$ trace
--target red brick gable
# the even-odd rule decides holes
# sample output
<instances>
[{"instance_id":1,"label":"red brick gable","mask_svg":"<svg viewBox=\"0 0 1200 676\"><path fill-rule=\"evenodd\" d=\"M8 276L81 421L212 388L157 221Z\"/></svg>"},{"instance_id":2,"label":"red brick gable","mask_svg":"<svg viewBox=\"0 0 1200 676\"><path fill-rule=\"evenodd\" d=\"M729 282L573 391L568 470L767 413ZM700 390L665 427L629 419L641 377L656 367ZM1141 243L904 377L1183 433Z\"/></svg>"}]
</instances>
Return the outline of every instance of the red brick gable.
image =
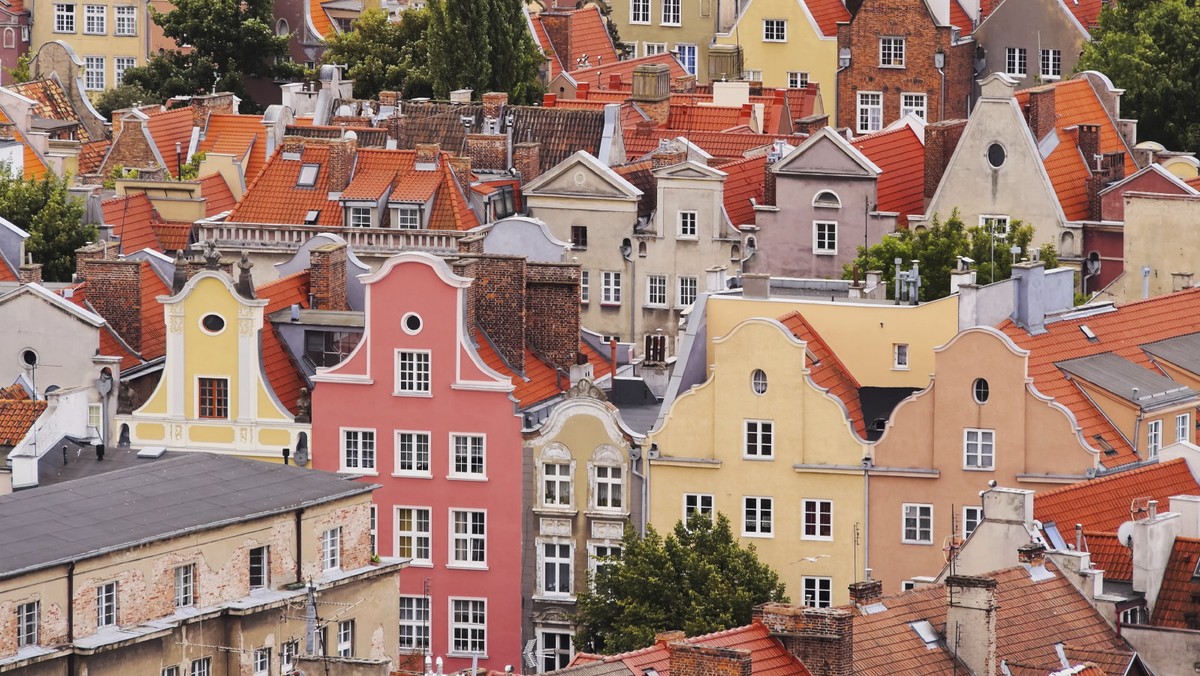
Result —
<instances>
[{"instance_id":1,"label":"red brick gable","mask_svg":"<svg viewBox=\"0 0 1200 676\"><path fill-rule=\"evenodd\" d=\"M683 638L677 642L690 646L724 648L748 652L750 659L750 675L755 676L811 676L811 672L760 622L756 621L749 625L695 637ZM605 656L581 652L576 654L567 668L592 664L620 662L634 675L645 674L652 670L661 676L670 676L672 672L671 651L667 641L663 640L648 648L615 655Z\"/></svg>"}]
</instances>

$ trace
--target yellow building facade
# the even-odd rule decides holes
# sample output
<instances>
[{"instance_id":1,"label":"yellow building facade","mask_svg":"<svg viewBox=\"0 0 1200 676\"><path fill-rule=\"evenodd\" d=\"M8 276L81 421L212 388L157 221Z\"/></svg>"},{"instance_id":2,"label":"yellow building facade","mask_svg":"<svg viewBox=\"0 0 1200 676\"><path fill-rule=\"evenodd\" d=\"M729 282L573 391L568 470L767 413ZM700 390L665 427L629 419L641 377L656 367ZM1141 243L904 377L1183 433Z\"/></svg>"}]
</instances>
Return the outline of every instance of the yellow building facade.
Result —
<instances>
[{"instance_id":1,"label":"yellow building facade","mask_svg":"<svg viewBox=\"0 0 1200 676\"><path fill-rule=\"evenodd\" d=\"M117 425L128 425L132 446L163 446L170 450L225 453L281 462L284 447L295 453L297 464L303 464L300 451L308 452L311 424L297 422L279 400L263 374L260 338L267 301L242 297L224 271L205 270L192 277L176 295L157 299L163 304L166 324L166 352L163 373L153 393L142 406L130 414L118 416Z\"/></svg>"},{"instance_id":2,"label":"yellow building facade","mask_svg":"<svg viewBox=\"0 0 1200 676\"><path fill-rule=\"evenodd\" d=\"M32 19L30 53L37 52L42 45L57 40L69 46L84 66L83 78L85 91L98 92L118 85L126 68L145 66L150 45L148 34L150 22L146 3L127 0L86 0L86 2L39 2L31 5Z\"/></svg>"}]
</instances>

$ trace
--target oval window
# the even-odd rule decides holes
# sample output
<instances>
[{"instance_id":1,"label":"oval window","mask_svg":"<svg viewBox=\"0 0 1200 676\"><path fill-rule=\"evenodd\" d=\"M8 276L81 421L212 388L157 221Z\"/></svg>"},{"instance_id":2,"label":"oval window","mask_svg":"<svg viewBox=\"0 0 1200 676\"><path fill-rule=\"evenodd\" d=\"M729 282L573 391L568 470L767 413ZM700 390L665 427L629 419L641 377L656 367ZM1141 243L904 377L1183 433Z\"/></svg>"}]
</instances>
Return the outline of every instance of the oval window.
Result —
<instances>
[{"instance_id":1,"label":"oval window","mask_svg":"<svg viewBox=\"0 0 1200 676\"><path fill-rule=\"evenodd\" d=\"M204 330L210 333L220 333L225 327L225 321L221 316L214 314L207 314L202 318L201 323Z\"/></svg>"},{"instance_id":2,"label":"oval window","mask_svg":"<svg viewBox=\"0 0 1200 676\"><path fill-rule=\"evenodd\" d=\"M992 168L1000 168L1004 163L1006 159L1006 152L1003 146L998 143L991 143L987 150L987 159Z\"/></svg>"},{"instance_id":3,"label":"oval window","mask_svg":"<svg viewBox=\"0 0 1200 676\"><path fill-rule=\"evenodd\" d=\"M414 335L421 331L422 325L422 319L417 313L409 313L404 316L402 322L403 330L410 335Z\"/></svg>"},{"instance_id":4,"label":"oval window","mask_svg":"<svg viewBox=\"0 0 1200 676\"><path fill-rule=\"evenodd\" d=\"M985 379L979 378L973 382L973 396L976 402L980 404L986 403L989 397L989 384Z\"/></svg>"},{"instance_id":5,"label":"oval window","mask_svg":"<svg viewBox=\"0 0 1200 676\"><path fill-rule=\"evenodd\" d=\"M38 355L33 349L26 349L21 354L22 363L27 367L33 367L38 365Z\"/></svg>"},{"instance_id":6,"label":"oval window","mask_svg":"<svg viewBox=\"0 0 1200 676\"><path fill-rule=\"evenodd\" d=\"M760 369L755 369L752 373L752 388L755 393L760 395L765 393L767 390L768 382L766 373Z\"/></svg>"}]
</instances>

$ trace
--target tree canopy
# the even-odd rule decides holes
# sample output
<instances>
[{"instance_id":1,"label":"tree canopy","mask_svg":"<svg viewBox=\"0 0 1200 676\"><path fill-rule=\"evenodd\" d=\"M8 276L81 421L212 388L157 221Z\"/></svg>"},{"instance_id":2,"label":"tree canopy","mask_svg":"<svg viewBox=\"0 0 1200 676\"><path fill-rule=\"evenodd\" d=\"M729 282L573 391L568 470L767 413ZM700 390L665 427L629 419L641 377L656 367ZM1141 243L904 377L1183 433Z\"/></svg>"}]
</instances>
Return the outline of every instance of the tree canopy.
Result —
<instances>
[{"instance_id":1,"label":"tree canopy","mask_svg":"<svg viewBox=\"0 0 1200 676\"><path fill-rule=\"evenodd\" d=\"M7 167L0 167L0 213L12 223L30 234L25 248L35 262L43 265L42 274L46 281L69 282L75 269L75 250L96 238L98 233L95 226L82 224L84 205L82 200L71 196L68 191L70 180L49 174L42 180L30 180L13 176Z\"/></svg>"},{"instance_id":2,"label":"tree canopy","mask_svg":"<svg viewBox=\"0 0 1200 676\"><path fill-rule=\"evenodd\" d=\"M1097 70L1107 75L1117 87L1125 90L1122 100L1122 116L1138 120L1139 139L1158 141L1173 150L1200 151L1200 79L1196 75L1200 70L1200 6L1193 0L1122 0L1108 3L1100 14L1099 25L1091 31L1092 39L1086 43L1077 70Z\"/></svg>"},{"instance_id":3,"label":"tree canopy","mask_svg":"<svg viewBox=\"0 0 1200 676\"><path fill-rule=\"evenodd\" d=\"M583 650L611 654L650 646L657 632L683 629L689 636L713 632L750 623L753 606L769 601L786 601L785 589L776 572L759 561L753 545L743 548L735 541L728 518L718 513L714 521L708 514L693 514L686 526L680 521L665 538L649 526L643 537L630 526L625 529L620 558L600 562L590 588L579 591L577 605L580 628L576 640Z\"/></svg>"},{"instance_id":4,"label":"tree canopy","mask_svg":"<svg viewBox=\"0 0 1200 676\"><path fill-rule=\"evenodd\" d=\"M136 85L164 100L179 95L193 95L215 90L233 92L249 104L245 79L262 77L285 78L298 76L302 71L299 67L282 59L288 54L288 36L276 35L273 26L273 0L174 0L174 9L166 13L153 12L153 21L161 27L165 36L174 40L179 48L152 57L146 66L125 71L124 82Z\"/></svg>"},{"instance_id":5,"label":"tree canopy","mask_svg":"<svg viewBox=\"0 0 1200 676\"><path fill-rule=\"evenodd\" d=\"M894 295L895 261L899 257L903 269L909 269L913 260L917 261L921 277L920 300L929 301L949 295L950 276L960 256L973 259L978 282L984 284L1010 278L1012 265L1011 247L1021 248L1023 258L1027 257L1034 234L1034 228L1017 220L1011 221L1006 228L994 223L967 228L955 209L944 223L935 215L929 228L918 231L902 230L886 237L878 244L866 248L859 246L856 259L845 267L843 278L852 278L855 267L862 274L870 270L880 270L890 298ZM1057 267L1057 253L1052 245L1046 244L1038 252L1048 268Z\"/></svg>"},{"instance_id":6,"label":"tree canopy","mask_svg":"<svg viewBox=\"0 0 1200 676\"><path fill-rule=\"evenodd\" d=\"M427 6L429 13L429 28L426 36L430 79L435 96L446 99L452 90L472 89L476 96L491 91L507 92L513 103L535 103L543 91L538 79L542 57L533 40L522 12L521 0L430 0Z\"/></svg>"},{"instance_id":7,"label":"tree canopy","mask_svg":"<svg viewBox=\"0 0 1200 676\"><path fill-rule=\"evenodd\" d=\"M352 24L353 30L328 37L322 63L346 65L346 77L354 80L354 95L359 98L373 98L381 91L400 91L404 98L433 96L428 67L428 50L425 37L429 26L430 10L422 8L401 11L399 21L390 21L387 13L380 9L366 9Z\"/></svg>"}]
</instances>

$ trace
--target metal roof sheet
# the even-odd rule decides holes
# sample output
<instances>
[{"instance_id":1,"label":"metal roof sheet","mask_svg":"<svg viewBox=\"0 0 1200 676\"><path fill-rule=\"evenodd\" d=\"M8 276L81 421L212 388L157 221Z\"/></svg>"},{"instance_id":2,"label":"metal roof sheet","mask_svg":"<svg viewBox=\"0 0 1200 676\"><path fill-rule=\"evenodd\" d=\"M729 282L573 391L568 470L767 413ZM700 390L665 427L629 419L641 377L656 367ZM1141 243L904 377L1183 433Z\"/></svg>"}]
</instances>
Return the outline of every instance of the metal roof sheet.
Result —
<instances>
[{"instance_id":1,"label":"metal roof sheet","mask_svg":"<svg viewBox=\"0 0 1200 676\"><path fill-rule=\"evenodd\" d=\"M1142 407L1155 407L1185 401L1196 397L1196 391L1167 377L1149 370L1113 353L1104 353L1060 362L1056 366L1068 373L1091 383L1123 399Z\"/></svg>"}]
</instances>

